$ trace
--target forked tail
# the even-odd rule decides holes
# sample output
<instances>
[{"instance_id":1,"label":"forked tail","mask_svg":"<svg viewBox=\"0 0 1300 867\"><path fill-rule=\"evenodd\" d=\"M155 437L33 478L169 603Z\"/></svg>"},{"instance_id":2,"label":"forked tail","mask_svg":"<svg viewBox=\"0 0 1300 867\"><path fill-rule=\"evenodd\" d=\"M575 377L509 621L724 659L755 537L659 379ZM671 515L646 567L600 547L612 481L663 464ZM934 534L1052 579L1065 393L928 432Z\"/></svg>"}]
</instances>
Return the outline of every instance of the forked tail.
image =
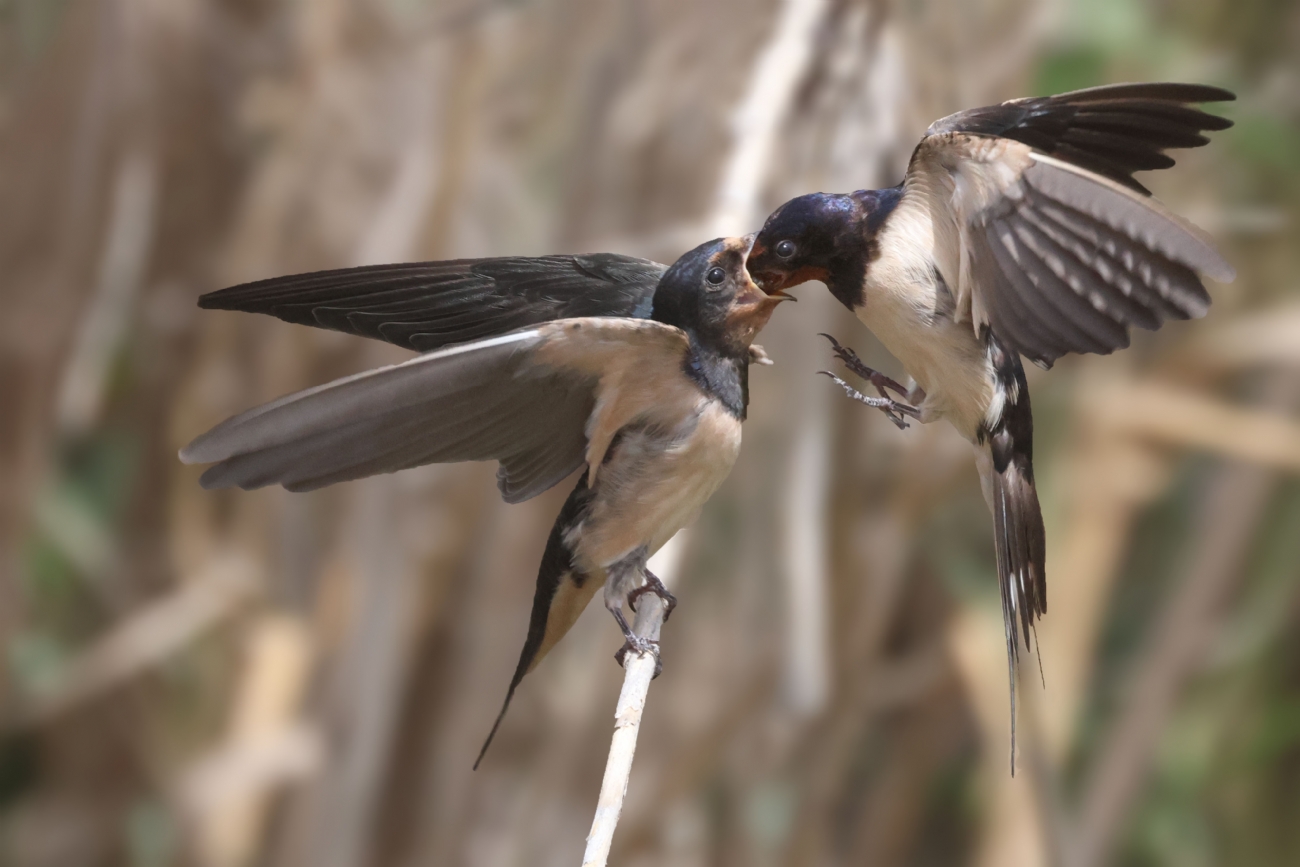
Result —
<instances>
[{"instance_id":1,"label":"forked tail","mask_svg":"<svg viewBox=\"0 0 1300 867\"><path fill-rule=\"evenodd\" d=\"M474 764L477 769L494 738L520 682L569 630L600 586L575 567L573 554L566 540L567 531L585 518L591 497L585 472L558 515L549 536L539 569L533 605L527 634L517 666L501 708Z\"/></svg>"},{"instance_id":2,"label":"forked tail","mask_svg":"<svg viewBox=\"0 0 1300 867\"><path fill-rule=\"evenodd\" d=\"M1032 462L1033 423L1028 390L1019 356L1003 347L991 333L988 337L989 356L995 368L1003 405L999 419L985 433L986 458L980 460L983 485L994 517L995 547L1008 659L1011 711L1011 773L1015 771L1016 675L1021 642L1027 652L1031 651L1031 634L1036 644L1035 622L1046 613L1045 531L1035 486Z\"/></svg>"}]
</instances>

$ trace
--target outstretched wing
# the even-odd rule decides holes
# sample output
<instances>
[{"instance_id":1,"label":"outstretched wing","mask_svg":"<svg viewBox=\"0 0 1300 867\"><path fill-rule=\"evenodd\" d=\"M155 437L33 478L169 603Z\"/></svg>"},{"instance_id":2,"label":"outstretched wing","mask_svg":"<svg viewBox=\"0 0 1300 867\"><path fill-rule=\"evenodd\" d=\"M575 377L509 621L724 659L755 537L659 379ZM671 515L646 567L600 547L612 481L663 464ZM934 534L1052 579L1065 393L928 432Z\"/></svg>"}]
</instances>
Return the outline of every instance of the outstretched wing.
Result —
<instances>
[{"instance_id":1,"label":"outstretched wing","mask_svg":"<svg viewBox=\"0 0 1300 867\"><path fill-rule=\"evenodd\" d=\"M926 137L952 132L1008 138L1103 176L1148 196L1150 192L1132 178L1133 172L1173 167L1175 160L1164 153L1165 149L1201 147L1210 141L1201 132L1231 128L1231 120L1200 111L1188 104L1235 100L1235 94L1221 88L1183 83L1135 83L1096 87L1047 97L1022 98L995 105L966 110L938 120L927 130Z\"/></svg>"},{"instance_id":2,"label":"outstretched wing","mask_svg":"<svg viewBox=\"0 0 1300 867\"><path fill-rule=\"evenodd\" d=\"M498 485L506 502L522 502L559 482L588 460L588 428L597 405L619 403L614 393L632 370L648 376L678 374L689 342L682 331L650 320L578 317L420 356L404 363L365 372L284 397L223 422L185 447L179 455L185 463L216 463L201 476L203 486L254 488L277 483L295 492L429 463L498 460Z\"/></svg>"},{"instance_id":3,"label":"outstretched wing","mask_svg":"<svg viewBox=\"0 0 1300 867\"><path fill-rule=\"evenodd\" d=\"M1232 98L1225 90L1182 84L1139 84L1106 87L961 112L936 123L914 152L898 208L882 229L881 248L902 247L927 237L934 264L954 294L957 317L968 316L977 331L986 324L1009 346L1044 367L1068 352L1106 353L1128 346L1130 326L1156 329L1166 320L1200 317L1211 303L1198 274L1229 282L1235 273L1199 231L1165 209L1131 178L1131 172L1173 165L1162 149L1204 145L1200 130L1225 128L1229 122L1186 106L1189 101Z\"/></svg>"},{"instance_id":4,"label":"outstretched wing","mask_svg":"<svg viewBox=\"0 0 1300 867\"><path fill-rule=\"evenodd\" d=\"M601 316L648 318L653 294L665 266L651 261L614 254L471 259L371 266L280 277L232 287L201 296L200 307L270 314L289 322L327 328L381 340L422 352L519 330L562 318Z\"/></svg>"}]
</instances>

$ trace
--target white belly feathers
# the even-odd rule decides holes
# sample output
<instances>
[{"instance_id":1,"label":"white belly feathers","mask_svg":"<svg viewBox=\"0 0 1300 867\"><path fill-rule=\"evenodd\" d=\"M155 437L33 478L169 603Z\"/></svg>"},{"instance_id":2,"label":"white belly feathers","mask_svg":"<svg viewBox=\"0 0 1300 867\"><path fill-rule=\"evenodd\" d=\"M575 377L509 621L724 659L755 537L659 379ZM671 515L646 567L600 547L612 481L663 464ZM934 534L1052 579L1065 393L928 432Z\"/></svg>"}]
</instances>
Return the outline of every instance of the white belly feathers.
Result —
<instances>
[{"instance_id":1,"label":"white belly feathers","mask_svg":"<svg viewBox=\"0 0 1300 867\"><path fill-rule=\"evenodd\" d=\"M882 229L877 246L883 255L870 263L865 280L864 304L854 311L927 394L920 408L925 422L944 417L966 437L973 441L994 397L994 372L968 318L954 318L952 298L934 266L936 246L949 239L937 237L930 215L906 198Z\"/></svg>"}]
</instances>

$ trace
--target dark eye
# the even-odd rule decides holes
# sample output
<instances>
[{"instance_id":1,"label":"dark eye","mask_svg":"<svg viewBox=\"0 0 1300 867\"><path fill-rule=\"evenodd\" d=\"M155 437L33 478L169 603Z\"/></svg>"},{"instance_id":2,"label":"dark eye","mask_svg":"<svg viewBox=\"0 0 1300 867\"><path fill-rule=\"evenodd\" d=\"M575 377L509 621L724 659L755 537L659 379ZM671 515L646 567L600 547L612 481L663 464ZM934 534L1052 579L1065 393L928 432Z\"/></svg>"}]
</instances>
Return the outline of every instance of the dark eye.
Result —
<instances>
[{"instance_id":1,"label":"dark eye","mask_svg":"<svg viewBox=\"0 0 1300 867\"><path fill-rule=\"evenodd\" d=\"M775 250L778 257L785 259L792 257L796 251L796 245L791 240L783 240L776 245Z\"/></svg>"},{"instance_id":2,"label":"dark eye","mask_svg":"<svg viewBox=\"0 0 1300 867\"><path fill-rule=\"evenodd\" d=\"M720 285L726 280L726 273L724 269L720 267L714 267L707 272L706 277L706 281L712 285Z\"/></svg>"}]
</instances>

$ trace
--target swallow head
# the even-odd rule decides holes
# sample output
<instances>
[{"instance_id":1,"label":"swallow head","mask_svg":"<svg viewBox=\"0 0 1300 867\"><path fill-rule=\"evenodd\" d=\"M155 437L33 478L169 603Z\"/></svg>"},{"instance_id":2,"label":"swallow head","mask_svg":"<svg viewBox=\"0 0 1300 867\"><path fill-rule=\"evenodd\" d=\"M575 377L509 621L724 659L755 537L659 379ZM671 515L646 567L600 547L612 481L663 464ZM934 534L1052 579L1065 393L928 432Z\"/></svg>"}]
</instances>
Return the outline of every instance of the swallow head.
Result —
<instances>
[{"instance_id":1,"label":"swallow head","mask_svg":"<svg viewBox=\"0 0 1300 867\"><path fill-rule=\"evenodd\" d=\"M814 279L826 283L835 295L852 308L860 304L862 280L877 247L875 241L877 232L902 197L903 189L899 187L882 190L863 190L848 194L813 193L791 199L771 214L758 234L748 259L748 268L762 289L772 294Z\"/></svg>"},{"instance_id":2,"label":"swallow head","mask_svg":"<svg viewBox=\"0 0 1300 867\"><path fill-rule=\"evenodd\" d=\"M852 195L812 193L789 200L769 216L757 236L748 260L748 268L764 291L775 293L811 280L829 281L832 272L845 247L858 234L853 231L861 220L861 208Z\"/></svg>"},{"instance_id":3,"label":"swallow head","mask_svg":"<svg viewBox=\"0 0 1300 867\"><path fill-rule=\"evenodd\" d=\"M746 259L753 242L754 235L716 239L701 245L679 258L663 275L654 294L652 319L684 329L696 340L726 355L748 358L748 348L780 302L790 300L790 296L774 292L765 293L755 283L746 267Z\"/></svg>"}]
</instances>

